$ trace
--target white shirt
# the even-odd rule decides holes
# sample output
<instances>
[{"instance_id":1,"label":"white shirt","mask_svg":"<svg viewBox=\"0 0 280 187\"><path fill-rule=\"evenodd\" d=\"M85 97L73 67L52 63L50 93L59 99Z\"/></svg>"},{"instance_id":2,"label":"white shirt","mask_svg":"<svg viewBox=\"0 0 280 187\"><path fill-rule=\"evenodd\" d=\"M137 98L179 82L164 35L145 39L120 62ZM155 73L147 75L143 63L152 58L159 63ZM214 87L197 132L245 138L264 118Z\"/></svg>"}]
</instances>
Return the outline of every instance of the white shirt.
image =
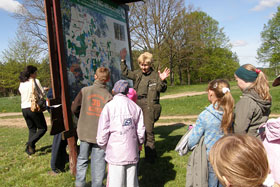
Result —
<instances>
[{"instance_id":1,"label":"white shirt","mask_svg":"<svg viewBox=\"0 0 280 187\"><path fill-rule=\"evenodd\" d=\"M28 81L22 82L20 83L19 87L19 91L21 95L21 108L23 109L32 107L31 106L31 100L32 88L32 84L33 80L31 77ZM44 93L44 92L39 80L37 79L36 78L36 82L40 89L41 89L42 93ZM34 86L35 88L35 85Z\"/></svg>"}]
</instances>

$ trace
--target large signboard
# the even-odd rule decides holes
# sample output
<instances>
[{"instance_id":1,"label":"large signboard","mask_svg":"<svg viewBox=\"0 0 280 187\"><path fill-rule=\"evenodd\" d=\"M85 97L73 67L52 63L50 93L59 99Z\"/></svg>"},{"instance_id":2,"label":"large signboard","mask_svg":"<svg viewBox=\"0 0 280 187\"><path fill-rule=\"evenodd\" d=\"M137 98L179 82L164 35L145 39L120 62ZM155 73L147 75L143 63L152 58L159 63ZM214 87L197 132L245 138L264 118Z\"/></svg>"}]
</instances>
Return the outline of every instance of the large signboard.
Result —
<instances>
[{"instance_id":1,"label":"large signboard","mask_svg":"<svg viewBox=\"0 0 280 187\"><path fill-rule=\"evenodd\" d=\"M129 53L129 42L127 27L126 13L124 8L106 0L106 2L98 0L61 0L60 3L61 8L62 26L66 59L67 65L67 73L69 89L69 97L72 102L82 87L92 85L96 69L101 66L109 68L111 73L111 78L109 84L111 86L121 78L120 65L120 50L125 47ZM128 53L127 60L128 65L130 68L130 58Z\"/></svg>"}]
</instances>

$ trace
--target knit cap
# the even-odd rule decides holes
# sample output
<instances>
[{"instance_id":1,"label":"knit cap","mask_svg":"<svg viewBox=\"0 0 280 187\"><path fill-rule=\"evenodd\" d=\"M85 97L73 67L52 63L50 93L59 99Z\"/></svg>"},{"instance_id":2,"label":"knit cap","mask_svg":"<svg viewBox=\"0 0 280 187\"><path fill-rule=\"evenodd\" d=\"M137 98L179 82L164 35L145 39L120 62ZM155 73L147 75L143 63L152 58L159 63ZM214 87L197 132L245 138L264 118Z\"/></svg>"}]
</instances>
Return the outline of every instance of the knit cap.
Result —
<instances>
[{"instance_id":1,"label":"knit cap","mask_svg":"<svg viewBox=\"0 0 280 187\"><path fill-rule=\"evenodd\" d=\"M117 81L114 85L114 86L112 90L115 94L121 93L126 95L128 92L129 87L128 85L128 81L124 80L121 80Z\"/></svg>"}]
</instances>

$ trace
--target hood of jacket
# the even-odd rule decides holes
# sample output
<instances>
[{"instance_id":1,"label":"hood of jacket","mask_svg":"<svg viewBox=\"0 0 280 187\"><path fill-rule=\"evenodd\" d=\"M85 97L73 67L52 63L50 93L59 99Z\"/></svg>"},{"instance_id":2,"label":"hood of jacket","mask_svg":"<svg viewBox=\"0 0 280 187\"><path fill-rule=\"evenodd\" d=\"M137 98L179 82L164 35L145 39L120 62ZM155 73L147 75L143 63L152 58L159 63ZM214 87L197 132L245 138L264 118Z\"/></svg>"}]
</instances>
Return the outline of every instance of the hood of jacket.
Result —
<instances>
[{"instance_id":1,"label":"hood of jacket","mask_svg":"<svg viewBox=\"0 0 280 187\"><path fill-rule=\"evenodd\" d=\"M214 104L210 104L207 108L206 106L206 110L212 114L214 116L220 121L222 121L223 114L223 110L221 108L218 110L215 109L213 105Z\"/></svg>"},{"instance_id":2,"label":"hood of jacket","mask_svg":"<svg viewBox=\"0 0 280 187\"><path fill-rule=\"evenodd\" d=\"M264 114L267 111L269 111L271 107L271 101L264 100L261 98L260 97L254 89L249 89L251 90L244 90L243 95L244 96L246 96L254 100L260 108Z\"/></svg>"},{"instance_id":3,"label":"hood of jacket","mask_svg":"<svg viewBox=\"0 0 280 187\"><path fill-rule=\"evenodd\" d=\"M280 118L276 118L278 119L270 119L260 127L265 127L265 133L266 137L268 140L269 141L279 140L280 138Z\"/></svg>"}]
</instances>

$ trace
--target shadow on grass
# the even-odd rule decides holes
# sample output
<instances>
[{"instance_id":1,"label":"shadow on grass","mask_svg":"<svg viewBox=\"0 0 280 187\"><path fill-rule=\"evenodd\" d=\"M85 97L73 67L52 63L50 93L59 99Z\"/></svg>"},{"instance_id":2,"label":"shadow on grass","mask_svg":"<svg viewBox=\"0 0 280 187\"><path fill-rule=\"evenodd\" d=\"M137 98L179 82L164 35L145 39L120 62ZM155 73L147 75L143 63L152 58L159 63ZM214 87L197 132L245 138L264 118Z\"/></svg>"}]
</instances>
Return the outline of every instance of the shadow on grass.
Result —
<instances>
[{"instance_id":1,"label":"shadow on grass","mask_svg":"<svg viewBox=\"0 0 280 187\"><path fill-rule=\"evenodd\" d=\"M178 129L184 127L185 125L181 123L177 123L177 124L166 126L161 126L155 127L154 132L155 130L155 134L159 134L159 141L156 141L156 145L157 155L158 157L155 163L156 164L150 164L146 162L143 158L140 159L139 166L139 183L140 187L163 187L169 181L170 181L174 180L176 176L176 172L174 169L174 164L170 162L173 158L170 156L164 156L164 153L174 150L176 145L182 136L180 135L176 135L170 136L170 135L173 131Z\"/></svg>"},{"instance_id":2,"label":"shadow on grass","mask_svg":"<svg viewBox=\"0 0 280 187\"><path fill-rule=\"evenodd\" d=\"M44 155L51 153L51 149L52 145L49 145L42 147L39 149L35 151L37 152L39 156Z\"/></svg>"}]
</instances>

